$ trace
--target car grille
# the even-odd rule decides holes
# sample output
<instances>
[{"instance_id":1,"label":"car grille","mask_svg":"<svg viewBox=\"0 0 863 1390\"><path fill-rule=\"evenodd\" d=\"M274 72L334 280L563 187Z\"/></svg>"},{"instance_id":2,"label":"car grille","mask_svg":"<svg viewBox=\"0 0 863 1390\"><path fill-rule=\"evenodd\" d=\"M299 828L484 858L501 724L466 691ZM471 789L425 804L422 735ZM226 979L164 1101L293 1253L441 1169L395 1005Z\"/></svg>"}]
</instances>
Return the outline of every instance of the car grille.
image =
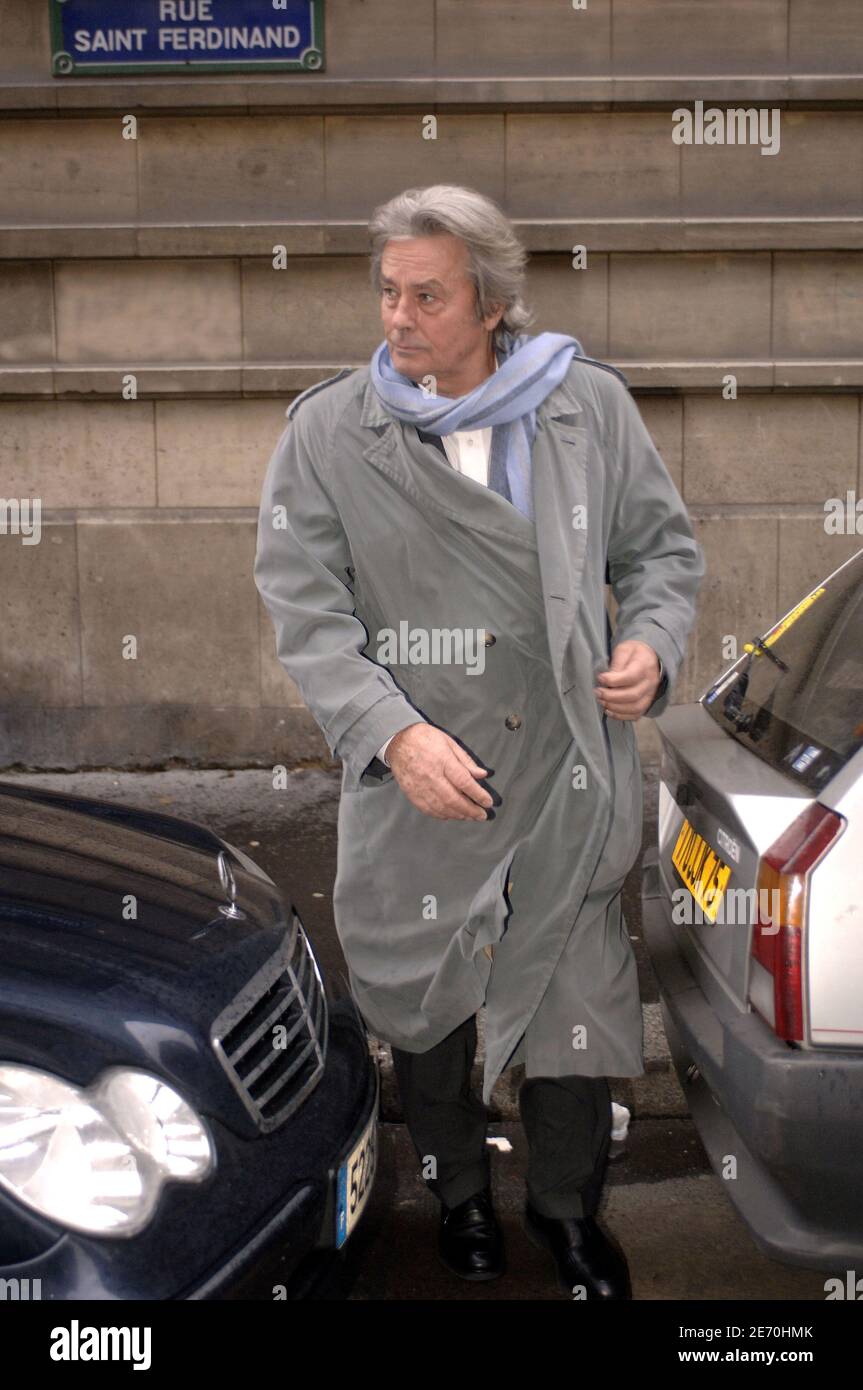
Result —
<instances>
[{"instance_id":1,"label":"car grille","mask_svg":"<svg viewBox=\"0 0 863 1390\"><path fill-rule=\"evenodd\" d=\"M320 1080L326 1060L328 1017L323 983L307 936L295 913L291 928L278 952L265 964L219 1016L211 1029L212 1045L244 1105L262 1131L273 1131L298 1109Z\"/></svg>"}]
</instances>

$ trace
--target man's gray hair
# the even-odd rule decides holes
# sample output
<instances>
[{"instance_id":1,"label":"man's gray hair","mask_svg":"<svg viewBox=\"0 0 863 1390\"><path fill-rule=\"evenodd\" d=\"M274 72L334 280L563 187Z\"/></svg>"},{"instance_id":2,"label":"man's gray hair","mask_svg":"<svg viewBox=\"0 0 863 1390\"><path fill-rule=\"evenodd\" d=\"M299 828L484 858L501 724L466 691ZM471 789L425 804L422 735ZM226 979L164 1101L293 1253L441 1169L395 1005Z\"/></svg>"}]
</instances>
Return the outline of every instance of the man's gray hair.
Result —
<instances>
[{"instance_id":1,"label":"man's gray hair","mask_svg":"<svg viewBox=\"0 0 863 1390\"><path fill-rule=\"evenodd\" d=\"M482 320L502 304L505 311L494 336L504 329L514 333L522 331L535 317L526 306L522 297L528 253L518 238L511 222L495 202L472 188L440 184L426 187L410 188L375 209L369 223L371 242L371 283L377 294L381 289L381 261L387 241L449 233L464 241L468 251L468 275L475 285L477 319Z\"/></svg>"}]
</instances>

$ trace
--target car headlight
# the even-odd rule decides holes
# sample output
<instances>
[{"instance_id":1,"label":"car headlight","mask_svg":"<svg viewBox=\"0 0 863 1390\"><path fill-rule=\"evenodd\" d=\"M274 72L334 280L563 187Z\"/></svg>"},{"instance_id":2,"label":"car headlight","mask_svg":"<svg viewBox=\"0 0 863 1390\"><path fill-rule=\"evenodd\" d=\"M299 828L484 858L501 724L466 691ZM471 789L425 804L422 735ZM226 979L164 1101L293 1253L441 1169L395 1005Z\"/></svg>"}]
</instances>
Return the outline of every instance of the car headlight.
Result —
<instances>
[{"instance_id":1,"label":"car headlight","mask_svg":"<svg viewBox=\"0 0 863 1390\"><path fill-rule=\"evenodd\" d=\"M214 1168L214 1149L204 1123L176 1091L159 1078L143 1071L111 1067L88 1088L79 1088L55 1076L24 1065L0 1063L0 1186L32 1209L72 1230L105 1236L135 1236L153 1215L165 1180L201 1182Z\"/></svg>"}]
</instances>

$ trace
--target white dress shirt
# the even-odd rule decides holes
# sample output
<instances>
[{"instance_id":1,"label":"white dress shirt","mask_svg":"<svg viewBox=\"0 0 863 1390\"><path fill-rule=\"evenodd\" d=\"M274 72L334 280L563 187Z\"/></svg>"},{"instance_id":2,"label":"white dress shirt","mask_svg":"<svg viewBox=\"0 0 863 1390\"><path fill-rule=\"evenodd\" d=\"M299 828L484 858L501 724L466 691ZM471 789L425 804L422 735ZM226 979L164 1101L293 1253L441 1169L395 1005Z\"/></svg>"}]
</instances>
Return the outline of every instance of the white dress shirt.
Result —
<instances>
[{"instance_id":1,"label":"white dress shirt","mask_svg":"<svg viewBox=\"0 0 863 1390\"><path fill-rule=\"evenodd\" d=\"M440 437L449 462L456 470L487 487L492 437L492 426L484 428L455 431ZM376 755L389 767L385 754L391 739L388 739ZM495 361L495 371L499 364Z\"/></svg>"}]
</instances>

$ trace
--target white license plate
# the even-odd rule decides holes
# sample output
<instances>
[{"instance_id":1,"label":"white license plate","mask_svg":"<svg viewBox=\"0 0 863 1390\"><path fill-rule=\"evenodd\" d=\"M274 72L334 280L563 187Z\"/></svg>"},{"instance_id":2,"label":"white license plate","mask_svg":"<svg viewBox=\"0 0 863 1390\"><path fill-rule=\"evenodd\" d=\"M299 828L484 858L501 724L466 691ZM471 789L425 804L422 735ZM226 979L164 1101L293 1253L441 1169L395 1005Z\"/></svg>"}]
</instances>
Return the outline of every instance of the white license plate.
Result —
<instances>
[{"instance_id":1,"label":"white license plate","mask_svg":"<svg viewBox=\"0 0 863 1390\"><path fill-rule=\"evenodd\" d=\"M373 1186L377 1160L377 1127L379 1096L379 1086L376 1092L374 1108L361 1136L349 1155L341 1164L338 1171L336 1194L336 1248L341 1247L349 1236L365 1207Z\"/></svg>"}]
</instances>

